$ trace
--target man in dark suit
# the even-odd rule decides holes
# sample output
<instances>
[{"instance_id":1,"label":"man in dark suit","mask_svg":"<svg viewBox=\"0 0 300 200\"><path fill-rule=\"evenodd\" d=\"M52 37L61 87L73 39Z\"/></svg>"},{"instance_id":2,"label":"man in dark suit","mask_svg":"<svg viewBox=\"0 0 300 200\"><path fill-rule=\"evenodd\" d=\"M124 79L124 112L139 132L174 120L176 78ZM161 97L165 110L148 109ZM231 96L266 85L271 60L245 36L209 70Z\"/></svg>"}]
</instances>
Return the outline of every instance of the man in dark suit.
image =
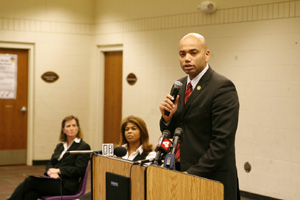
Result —
<instances>
[{"instance_id":1,"label":"man in dark suit","mask_svg":"<svg viewBox=\"0 0 300 200\"><path fill-rule=\"evenodd\" d=\"M230 80L214 71L208 64L210 52L207 48L206 42L204 37L196 33L191 33L184 36L179 43L179 58L182 69L188 76L178 80L184 84L175 100L170 94L160 103L160 109L162 116L160 123L161 131L168 129L173 133L177 127L183 128L183 137L180 146L180 161L181 171L214 180L219 181L224 184L224 192L225 200L235 200L240 199L239 193L235 154L235 136L238 123L239 103L237 92L235 86ZM165 110L170 112L169 116L165 115ZM186 93L186 89L192 91ZM187 85L191 83L190 89Z\"/></svg>"}]
</instances>

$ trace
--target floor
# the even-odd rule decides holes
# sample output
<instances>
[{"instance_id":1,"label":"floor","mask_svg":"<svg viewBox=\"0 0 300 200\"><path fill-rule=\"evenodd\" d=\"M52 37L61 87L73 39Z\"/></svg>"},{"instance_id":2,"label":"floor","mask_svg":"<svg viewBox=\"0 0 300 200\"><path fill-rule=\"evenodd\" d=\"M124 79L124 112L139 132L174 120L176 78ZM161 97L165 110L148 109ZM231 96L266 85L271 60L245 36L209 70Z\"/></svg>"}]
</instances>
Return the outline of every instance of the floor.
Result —
<instances>
[{"instance_id":1,"label":"floor","mask_svg":"<svg viewBox=\"0 0 300 200\"><path fill-rule=\"evenodd\" d=\"M11 194L18 185L20 183L29 175L40 175L44 173L45 166L30 166L20 165L18 166L0 166L0 200L5 200L10 197ZM90 192L91 185L90 182L90 174L87 186L86 193ZM255 199L250 199L242 197L241 200L253 200Z\"/></svg>"}]
</instances>

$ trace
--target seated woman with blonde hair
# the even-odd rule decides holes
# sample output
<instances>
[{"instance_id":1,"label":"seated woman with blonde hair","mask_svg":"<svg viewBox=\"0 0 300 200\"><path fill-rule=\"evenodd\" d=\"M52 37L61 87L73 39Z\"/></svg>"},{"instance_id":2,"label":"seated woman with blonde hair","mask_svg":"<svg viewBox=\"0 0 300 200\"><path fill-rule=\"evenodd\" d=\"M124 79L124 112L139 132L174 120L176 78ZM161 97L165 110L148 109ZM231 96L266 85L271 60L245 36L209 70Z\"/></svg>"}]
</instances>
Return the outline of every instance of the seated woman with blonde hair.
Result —
<instances>
[{"instance_id":1,"label":"seated woman with blonde hair","mask_svg":"<svg viewBox=\"0 0 300 200\"><path fill-rule=\"evenodd\" d=\"M49 177L36 177L30 176L25 179L15 190L9 200L32 200L40 198L42 196L69 195L75 194L78 189L81 177L83 177L85 170L91 156L87 154L68 154L65 152L72 150L90 150L90 145L85 142L82 138L83 138L78 118L72 115L65 117L62 121L61 127L60 138L59 136L60 143L58 143L51 157L50 161L46 164L45 175Z\"/></svg>"},{"instance_id":2,"label":"seated woman with blonde hair","mask_svg":"<svg viewBox=\"0 0 300 200\"><path fill-rule=\"evenodd\" d=\"M154 152L151 144L149 144L149 136L147 127L145 122L140 117L134 116L129 116L124 119L123 120L121 124L121 135L120 146L124 146L127 150L127 154L121 158L135 161L147 159L154 159L156 155L156 153Z\"/></svg>"}]
</instances>

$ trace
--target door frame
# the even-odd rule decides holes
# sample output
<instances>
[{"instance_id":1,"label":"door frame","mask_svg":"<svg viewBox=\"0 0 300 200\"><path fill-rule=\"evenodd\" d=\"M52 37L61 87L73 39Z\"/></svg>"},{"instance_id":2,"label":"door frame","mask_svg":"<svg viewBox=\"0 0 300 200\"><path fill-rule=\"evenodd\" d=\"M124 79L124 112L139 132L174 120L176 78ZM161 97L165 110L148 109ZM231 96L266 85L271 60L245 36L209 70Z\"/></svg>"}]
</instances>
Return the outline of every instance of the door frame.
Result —
<instances>
[{"instance_id":1,"label":"door frame","mask_svg":"<svg viewBox=\"0 0 300 200\"><path fill-rule=\"evenodd\" d=\"M96 58L97 62L96 65L98 66L96 70L97 70L96 75L97 73L96 82L97 80L96 85L97 85L96 89L97 93L96 102L97 102L96 109L97 110L96 115L96 121L97 121L95 129L96 129L96 133L100 133L93 136L94 137L92 141L96 142L95 143L91 145L99 147L99 141L101 146L103 142L103 136L104 123L103 125L104 117L103 115L104 111L104 97L103 99L104 94L104 90L105 84L104 79L105 61L105 57L104 53L106 52L121 51L123 52L123 45L121 44L117 44L113 45L97 45L97 50ZM124 68L124 64L123 62L123 66Z\"/></svg>"},{"instance_id":2,"label":"door frame","mask_svg":"<svg viewBox=\"0 0 300 200\"><path fill-rule=\"evenodd\" d=\"M33 127L34 121L34 112L33 114L34 108L34 61L35 49L35 45L34 43L30 43L14 42L0 41L0 48L15 49L24 49L28 50L28 92L27 119L27 155L26 164L31 166L32 165L33 155L33 137L34 131Z\"/></svg>"}]
</instances>

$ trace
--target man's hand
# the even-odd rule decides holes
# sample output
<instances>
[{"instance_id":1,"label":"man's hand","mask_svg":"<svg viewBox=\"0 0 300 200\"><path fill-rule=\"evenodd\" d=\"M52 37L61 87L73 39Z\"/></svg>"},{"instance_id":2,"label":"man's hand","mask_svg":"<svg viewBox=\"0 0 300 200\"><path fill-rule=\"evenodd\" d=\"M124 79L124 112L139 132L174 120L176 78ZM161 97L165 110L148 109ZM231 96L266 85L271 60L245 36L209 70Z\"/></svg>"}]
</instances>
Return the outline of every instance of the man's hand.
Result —
<instances>
[{"instance_id":1,"label":"man's hand","mask_svg":"<svg viewBox=\"0 0 300 200\"><path fill-rule=\"evenodd\" d=\"M168 94L165 99L161 102L159 107L163 118L165 123L169 123L173 115L177 110L179 96L178 94L174 103L172 101L174 100L172 96L169 94ZM163 113L166 111L170 112L170 115L168 116Z\"/></svg>"}]
</instances>

